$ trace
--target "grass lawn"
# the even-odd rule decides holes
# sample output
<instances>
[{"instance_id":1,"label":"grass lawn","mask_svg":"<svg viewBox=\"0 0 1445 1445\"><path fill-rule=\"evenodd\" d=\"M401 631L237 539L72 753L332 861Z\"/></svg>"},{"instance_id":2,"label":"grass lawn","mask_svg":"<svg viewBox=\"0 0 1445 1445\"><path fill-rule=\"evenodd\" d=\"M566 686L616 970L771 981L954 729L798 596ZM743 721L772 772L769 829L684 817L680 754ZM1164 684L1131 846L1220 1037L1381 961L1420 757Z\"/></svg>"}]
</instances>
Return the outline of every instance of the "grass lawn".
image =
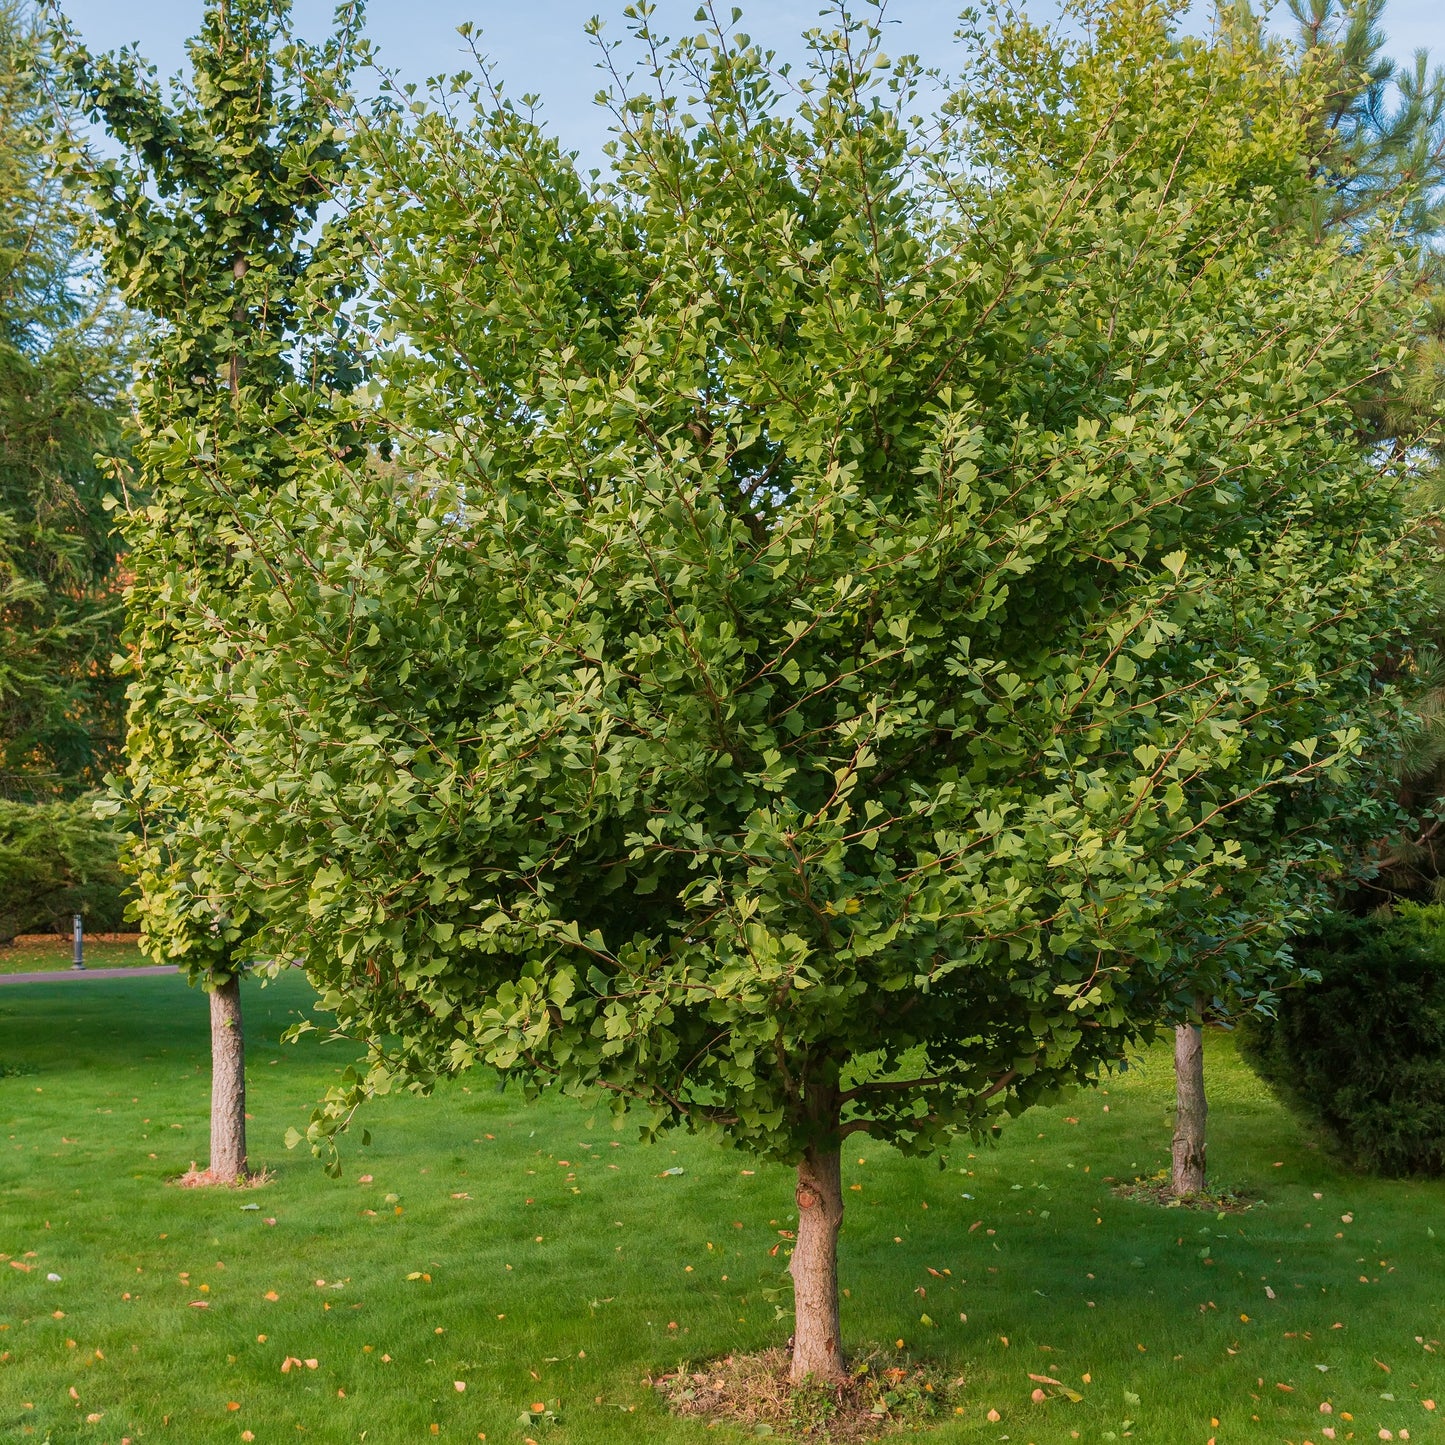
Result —
<instances>
[{"instance_id":1,"label":"grass lawn","mask_svg":"<svg viewBox=\"0 0 1445 1445\"><path fill-rule=\"evenodd\" d=\"M369 1113L373 1147L349 1146L342 1182L280 1142L347 1057L338 1045L280 1046L280 1031L310 1006L301 978L248 989L253 1159L276 1170L269 1187L244 1193L173 1190L164 1181L206 1156L207 1036L204 998L169 976L9 987L0 999L0 1440L232 1442L477 1441L585 1445L716 1440L732 1433L669 1418L642 1380L679 1362L778 1343L787 1337L786 1239L793 1209L788 1175L696 1137L645 1147L598 1111L561 1100L531 1107L480 1078L430 1099L383 1099ZM1214 1159L1219 1180L1263 1196L1252 1211L1223 1219L1117 1200L1109 1182L1161 1168L1168 1151L1168 1058L1162 1051L1102 1092L1011 1122L997 1149L955 1149L944 1169L863 1144L848 1153L844 1323L852 1342L892 1341L945 1362L965 1380L960 1407L931 1434L938 1442L1300 1442L1445 1439L1445 1185L1357 1180L1330 1164L1235 1060L1227 1039L1210 1039ZM1084 1398L1031 1403L1032 1373L1061 1381ZM520 1421L537 1404L555 1417Z\"/></svg>"},{"instance_id":2,"label":"grass lawn","mask_svg":"<svg viewBox=\"0 0 1445 1445\"><path fill-rule=\"evenodd\" d=\"M0 949L0 975L44 971L62 971L72 968L73 944L70 935L34 934L20 936L10 945ZM84 959L88 967L107 968L149 965L153 962L140 952L137 934L88 934L84 941Z\"/></svg>"}]
</instances>

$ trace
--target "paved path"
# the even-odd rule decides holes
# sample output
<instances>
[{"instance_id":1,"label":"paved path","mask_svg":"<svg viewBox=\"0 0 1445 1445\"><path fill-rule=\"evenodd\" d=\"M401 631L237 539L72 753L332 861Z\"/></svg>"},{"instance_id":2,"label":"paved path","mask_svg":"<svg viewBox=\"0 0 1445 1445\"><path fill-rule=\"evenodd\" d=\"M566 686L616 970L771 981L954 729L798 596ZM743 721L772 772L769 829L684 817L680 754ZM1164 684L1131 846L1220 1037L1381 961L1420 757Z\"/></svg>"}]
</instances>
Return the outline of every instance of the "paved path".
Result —
<instances>
[{"instance_id":1,"label":"paved path","mask_svg":"<svg viewBox=\"0 0 1445 1445\"><path fill-rule=\"evenodd\" d=\"M9 974L0 974L0 986L78 979L115 979L142 976L175 975L180 971L174 965L124 967L51 970Z\"/></svg>"}]
</instances>

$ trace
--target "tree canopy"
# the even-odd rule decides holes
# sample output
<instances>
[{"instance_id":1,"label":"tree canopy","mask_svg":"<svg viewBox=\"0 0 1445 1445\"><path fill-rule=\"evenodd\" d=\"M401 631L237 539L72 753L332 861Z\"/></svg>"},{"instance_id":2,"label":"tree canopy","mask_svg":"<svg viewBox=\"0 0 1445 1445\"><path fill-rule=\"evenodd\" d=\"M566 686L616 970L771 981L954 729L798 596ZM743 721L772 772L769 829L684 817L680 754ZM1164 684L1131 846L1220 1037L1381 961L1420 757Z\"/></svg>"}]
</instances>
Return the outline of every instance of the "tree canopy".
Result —
<instances>
[{"instance_id":1,"label":"tree canopy","mask_svg":"<svg viewBox=\"0 0 1445 1445\"><path fill-rule=\"evenodd\" d=\"M644 83L615 79L612 172L590 179L485 72L449 81L430 102L398 89L356 131L340 243L307 279L308 317L328 317L368 261L371 381L316 408L288 368L293 331L249 289L290 270L256 261L238 238L255 196L215 185L236 153L267 158L256 187L312 177L320 149L210 148L174 185L222 223L196 231L222 341L193 358L162 346L148 393L157 499L135 522L144 668L130 779L175 827L141 873L153 937L190 917L304 963L342 1029L370 1045L370 1061L311 1126L320 1146L366 1094L487 1065L532 1087L604 1091L656 1127L710 1127L753 1153L799 1166L797 1375L841 1371L833 1279L841 1141L858 1131L920 1153L1093 1076L1203 994L1268 984L1289 933L1328 890L1343 845L1381 832L1392 733L1375 659L1402 639L1416 600L1402 514L1412 455L1371 446L1361 416L1388 386L1412 317L1391 236L1320 237L1306 221L1320 186L1317 67L1294 67L1242 27L1191 41L1153 0L1110 0L1074 40L999 11L960 88L928 117L917 63L884 60L874 17L839 9L795 74L723 23L668 43L633 6ZM128 227L154 203L135 172L112 187L116 263L135 257ZM277 377L249 391L241 347L258 327ZM162 384L223 403L170 405ZM160 143L147 107L140 152Z\"/></svg>"},{"instance_id":2,"label":"tree canopy","mask_svg":"<svg viewBox=\"0 0 1445 1445\"><path fill-rule=\"evenodd\" d=\"M192 78L168 89L135 49L95 57L61 21L54 36L70 100L122 147L116 159L75 147L68 172L94 208L96 238L107 273L128 304L152 325L133 396L136 412L135 479L122 519L131 579L127 594L128 756L121 796L136 833L127 860L137 879L145 946L200 978L227 977L240 967L249 915L233 907L226 861L196 822L210 776L226 756L229 709L196 704L196 678L219 665L210 641L238 575L235 497L281 486L292 450L285 433L326 401L338 378L350 385L342 305L351 289L346 266L331 255L336 230L318 221L344 174L347 159L332 107L351 65L360 3L340 6L335 39L320 48L303 45L290 34L289 7L264 0L209 4L200 33L188 44Z\"/></svg>"}]
</instances>

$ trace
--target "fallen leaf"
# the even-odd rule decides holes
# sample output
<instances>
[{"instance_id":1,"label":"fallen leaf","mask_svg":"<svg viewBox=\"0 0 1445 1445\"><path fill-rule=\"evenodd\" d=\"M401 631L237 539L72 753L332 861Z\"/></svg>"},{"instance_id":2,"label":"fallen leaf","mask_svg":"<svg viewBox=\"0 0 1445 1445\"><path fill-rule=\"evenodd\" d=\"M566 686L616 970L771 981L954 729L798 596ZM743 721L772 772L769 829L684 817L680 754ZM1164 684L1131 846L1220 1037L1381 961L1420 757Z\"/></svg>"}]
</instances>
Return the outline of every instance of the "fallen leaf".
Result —
<instances>
[{"instance_id":1,"label":"fallen leaf","mask_svg":"<svg viewBox=\"0 0 1445 1445\"><path fill-rule=\"evenodd\" d=\"M986 1417L990 1423L998 1423L1002 1417L996 1409L990 1409Z\"/></svg>"}]
</instances>

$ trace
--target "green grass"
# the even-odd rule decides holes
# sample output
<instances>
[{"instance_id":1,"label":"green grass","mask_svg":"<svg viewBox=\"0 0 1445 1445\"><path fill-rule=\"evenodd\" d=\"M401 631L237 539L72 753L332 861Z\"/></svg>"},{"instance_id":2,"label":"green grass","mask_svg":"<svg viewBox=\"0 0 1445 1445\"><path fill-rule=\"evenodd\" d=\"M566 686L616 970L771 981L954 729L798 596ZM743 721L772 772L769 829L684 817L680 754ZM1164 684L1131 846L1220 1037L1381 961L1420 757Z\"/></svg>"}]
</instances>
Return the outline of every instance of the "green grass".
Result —
<instances>
[{"instance_id":1,"label":"green grass","mask_svg":"<svg viewBox=\"0 0 1445 1445\"><path fill-rule=\"evenodd\" d=\"M0 975L44 971L65 971L73 966L73 940L67 935L22 935L10 945L0 949ZM84 942L84 957L87 967L107 968L149 965L153 962L141 953L137 935L125 934L88 935Z\"/></svg>"},{"instance_id":2,"label":"green grass","mask_svg":"<svg viewBox=\"0 0 1445 1445\"><path fill-rule=\"evenodd\" d=\"M434 1097L379 1100L367 1118L375 1145L349 1148L342 1182L279 1142L347 1058L337 1045L280 1046L280 1031L310 1005L301 979L248 988L253 1157L276 1171L269 1187L246 1193L174 1190L165 1181L206 1156L207 1040L204 998L173 978L14 986L0 992L0 1375L0 1440L234 1442L419 1442L433 1440L585 1445L716 1440L732 1433L668 1418L642 1380L679 1362L778 1343L788 1335L784 1239L793 1211L788 1176L697 1137L644 1147L600 1110L558 1100L531 1107L480 1078ZM1167 1158L1169 1073L1163 1053L1100 1092L1010 1123L998 1149L955 1149L944 1170L864 1144L848 1153L844 1325L852 1342L901 1340L965 1377L963 1413L935 1430L937 1442L1138 1440L1170 1445L1247 1442L1375 1440L1382 1427L1419 1443L1444 1440L1445 1184L1353 1179L1317 1151L1235 1060L1227 1038L1209 1040L1216 1174L1264 1203L1226 1220L1116 1200L1109 1181L1156 1170ZM1032 1404L1030 1372L1060 1379L1084 1398ZM533 1402L553 1409L555 1422L518 1423Z\"/></svg>"}]
</instances>

